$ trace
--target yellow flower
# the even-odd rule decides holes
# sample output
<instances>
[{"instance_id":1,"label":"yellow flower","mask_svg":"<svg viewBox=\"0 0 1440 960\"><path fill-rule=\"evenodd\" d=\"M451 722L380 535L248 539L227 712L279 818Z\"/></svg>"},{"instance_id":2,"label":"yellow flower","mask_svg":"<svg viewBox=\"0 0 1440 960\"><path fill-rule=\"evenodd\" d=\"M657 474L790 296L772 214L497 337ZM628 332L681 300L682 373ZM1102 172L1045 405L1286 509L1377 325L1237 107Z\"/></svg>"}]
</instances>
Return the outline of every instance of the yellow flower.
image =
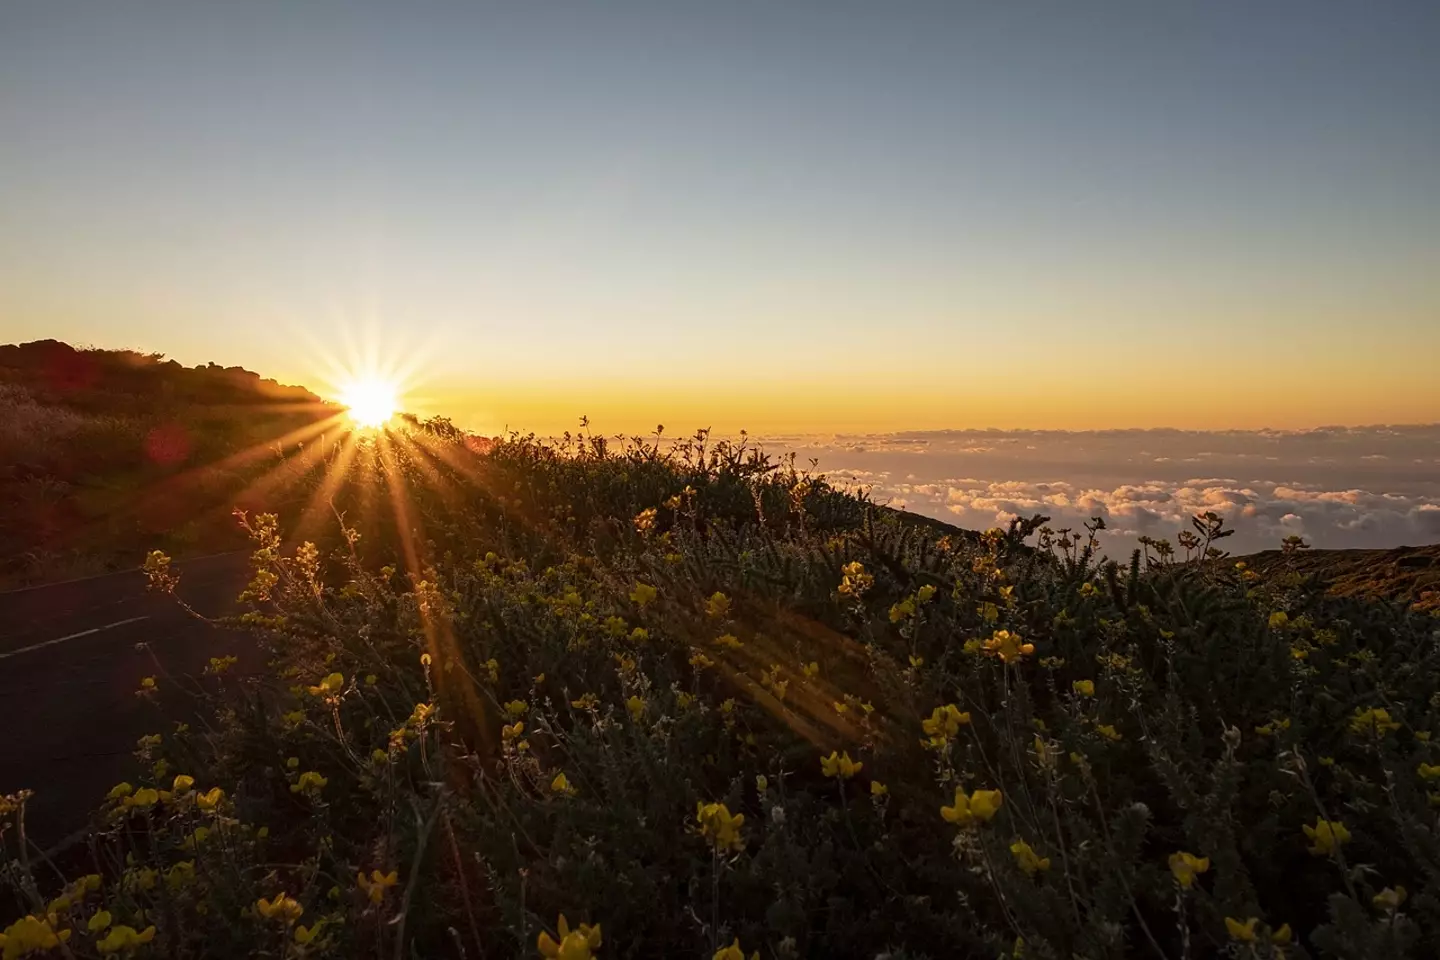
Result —
<instances>
[{"instance_id":1,"label":"yellow flower","mask_svg":"<svg viewBox=\"0 0 1440 960\"><path fill-rule=\"evenodd\" d=\"M1428 742L1431 738L1431 731L1415 731L1414 735L1417 740L1423 742Z\"/></svg>"},{"instance_id":2,"label":"yellow flower","mask_svg":"<svg viewBox=\"0 0 1440 960\"><path fill-rule=\"evenodd\" d=\"M153 925L148 926L142 931L138 932L130 926L118 925L111 929L107 935L96 942L96 948L103 954L108 955L118 953L124 950L131 950L153 941L157 928Z\"/></svg>"},{"instance_id":3,"label":"yellow flower","mask_svg":"<svg viewBox=\"0 0 1440 960\"><path fill-rule=\"evenodd\" d=\"M178 890L192 883L195 877L195 860L190 860L177 862L167 871L165 876L167 887L172 890Z\"/></svg>"},{"instance_id":4,"label":"yellow flower","mask_svg":"<svg viewBox=\"0 0 1440 960\"><path fill-rule=\"evenodd\" d=\"M1271 932L1270 937L1272 943L1279 946L1289 945L1293 938L1293 932L1289 924L1285 923Z\"/></svg>"},{"instance_id":5,"label":"yellow flower","mask_svg":"<svg viewBox=\"0 0 1440 960\"><path fill-rule=\"evenodd\" d=\"M364 681L367 686L375 686L378 682L378 676L374 674L367 674ZM318 923L316 926L318 930Z\"/></svg>"},{"instance_id":6,"label":"yellow flower","mask_svg":"<svg viewBox=\"0 0 1440 960\"><path fill-rule=\"evenodd\" d=\"M999 630L994 632L991 638L983 643L984 650L989 654L997 657L1006 664L1017 662L1023 657L1034 653L1034 647L1032 643L1023 642L1019 636L1007 630Z\"/></svg>"},{"instance_id":7,"label":"yellow flower","mask_svg":"<svg viewBox=\"0 0 1440 960\"><path fill-rule=\"evenodd\" d=\"M295 928L293 935L294 940L297 944L306 945L312 942L320 932L326 921L322 918L310 927L299 925Z\"/></svg>"},{"instance_id":8,"label":"yellow flower","mask_svg":"<svg viewBox=\"0 0 1440 960\"><path fill-rule=\"evenodd\" d=\"M924 656L910 655L908 659L911 667L917 669L923 666L925 662Z\"/></svg>"},{"instance_id":9,"label":"yellow flower","mask_svg":"<svg viewBox=\"0 0 1440 960\"><path fill-rule=\"evenodd\" d=\"M1243 942L1253 942L1256 938L1255 929L1259 918L1251 917L1243 922L1235 918L1226 916L1225 923L1228 934L1232 939Z\"/></svg>"},{"instance_id":10,"label":"yellow flower","mask_svg":"<svg viewBox=\"0 0 1440 960\"><path fill-rule=\"evenodd\" d=\"M324 787L328 785L328 779L316 771L308 771L301 773L296 783L291 785L291 793L303 793L317 797Z\"/></svg>"},{"instance_id":11,"label":"yellow flower","mask_svg":"<svg viewBox=\"0 0 1440 960\"><path fill-rule=\"evenodd\" d=\"M646 708L646 701L637 695L633 695L626 700L626 708L630 715L633 721L638 722L642 719Z\"/></svg>"},{"instance_id":12,"label":"yellow flower","mask_svg":"<svg viewBox=\"0 0 1440 960\"><path fill-rule=\"evenodd\" d=\"M295 922L303 913L303 907L299 902L281 892L273 900L259 899L256 903L256 909L262 917L280 921L288 925Z\"/></svg>"},{"instance_id":13,"label":"yellow flower","mask_svg":"<svg viewBox=\"0 0 1440 960\"><path fill-rule=\"evenodd\" d=\"M1113 725L1102 724L1096 726L1096 732L1106 739L1112 741L1118 741L1124 738Z\"/></svg>"},{"instance_id":14,"label":"yellow flower","mask_svg":"<svg viewBox=\"0 0 1440 960\"><path fill-rule=\"evenodd\" d=\"M321 697L330 697L336 695L343 689L345 682L343 674L335 672L326 676L319 684L307 687L308 691L312 696Z\"/></svg>"},{"instance_id":15,"label":"yellow flower","mask_svg":"<svg viewBox=\"0 0 1440 960\"><path fill-rule=\"evenodd\" d=\"M819 675L820 669L818 662L814 661L802 666L802 673L806 679L812 679Z\"/></svg>"},{"instance_id":16,"label":"yellow flower","mask_svg":"<svg viewBox=\"0 0 1440 960\"><path fill-rule=\"evenodd\" d=\"M1349 723L1350 729L1357 734L1380 737L1391 731L1399 729L1400 724L1392 720L1387 710L1383 708L1372 708L1364 710L1356 710Z\"/></svg>"},{"instance_id":17,"label":"yellow flower","mask_svg":"<svg viewBox=\"0 0 1440 960\"><path fill-rule=\"evenodd\" d=\"M585 710L593 709L598 704L599 700L598 696L593 693L588 692L577 698L571 701L571 706L576 709Z\"/></svg>"},{"instance_id":18,"label":"yellow flower","mask_svg":"<svg viewBox=\"0 0 1440 960\"><path fill-rule=\"evenodd\" d=\"M1317 819L1315 826L1303 825L1303 831L1311 843L1308 849L1313 855L1331 855L1344 843L1351 839L1351 835L1342 822Z\"/></svg>"},{"instance_id":19,"label":"yellow flower","mask_svg":"<svg viewBox=\"0 0 1440 960\"><path fill-rule=\"evenodd\" d=\"M712 960L746 960L746 956L741 948L738 936L730 945L722 948L713 954ZM760 953L756 951L750 955L749 960L759 960Z\"/></svg>"},{"instance_id":20,"label":"yellow flower","mask_svg":"<svg viewBox=\"0 0 1440 960\"><path fill-rule=\"evenodd\" d=\"M206 812L210 812L215 810L223 799L225 794L223 790L218 787L213 787L208 792L196 794L196 804L199 810Z\"/></svg>"},{"instance_id":21,"label":"yellow flower","mask_svg":"<svg viewBox=\"0 0 1440 960\"><path fill-rule=\"evenodd\" d=\"M1072 682L1072 690L1078 695L1085 697L1089 697L1094 696L1095 690L1095 686L1092 680L1085 679Z\"/></svg>"},{"instance_id":22,"label":"yellow flower","mask_svg":"<svg viewBox=\"0 0 1440 960\"><path fill-rule=\"evenodd\" d=\"M927 584L920 587L916 595L918 601L922 603L927 603L932 599L937 591L935 586Z\"/></svg>"},{"instance_id":23,"label":"yellow flower","mask_svg":"<svg viewBox=\"0 0 1440 960\"><path fill-rule=\"evenodd\" d=\"M705 669L714 665L714 662L701 651L697 650L692 654L689 660L691 666L698 670Z\"/></svg>"},{"instance_id":24,"label":"yellow flower","mask_svg":"<svg viewBox=\"0 0 1440 960\"><path fill-rule=\"evenodd\" d=\"M175 777L172 788L174 793L178 795L186 793L193 787L195 782L192 776L182 774Z\"/></svg>"},{"instance_id":25,"label":"yellow flower","mask_svg":"<svg viewBox=\"0 0 1440 960\"><path fill-rule=\"evenodd\" d=\"M1289 625L1289 619L1288 614L1283 611L1277 611L1270 614L1268 621L1269 627L1273 630L1282 629Z\"/></svg>"},{"instance_id":26,"label":"yellow flower","mask_svg":"<svg viewBox=\"0 0 1440 960\"><path fill-rule=\"evenodd\" d=\"M729 633L720 636L715 640L716 644L724 648L732 650L742 649L744 645L737 637Z\"/></svg>"},{"instance_id":27,"label":"yellow flower","mask_svg":"<svg viewBox=\"0 0 1440 960\"><path fill-rule=\"evenodd\" d=\"M706 606L706 612L709 617L714 618L723 618L728 614L730 607L730 601L726 595L720 592L716 592L708 600Z\"/></svg>"},{"instance_id":28,"label":"yellow flower","mask_svg":"<svg viewBox=\"0 0 1440 960\"><path fill-rule=\"evenodd\" d=\"M881 782L872 780L870 786L871 795L875 797L881 797L888 794L888 786Z\"/></svg>"},{"instance_id":29,"label":"yellow flower","mask_svg":"<svg viewBox=\"0 0 1440 960\"><path fill-rule=\"evenodd\" d=\"M992 819L1003 803L1003 797L1000 790L976 790L971 794L969 802L969 811L972 817L981 822L987 822Z\"/></svg>"},{"instance_id":30,"label":"yellow flower","mask_svg":"<svg viewBox=\"0 0 1440 960\"><path fill-rule=\"evenodd\" d=\"M643 510L634 517L633 522L637 532L644 534L650 531L654 525L656 519L657 513L656 509L652 507Z\"/></svg>"},{"instance_id":31,"label":"yellow flower","mask_svg":"<svg viewBox=\"0 0 1440 960\"><path fill-rule=\"evenodd\" d=\"M897 623L914 615L918 606L913 599L908 598L893 605L890 609L889 614L889 618L892 623Z\"/></svg>"},{"instance_id":32,"label":"yellow flower","mask_svg":"<svg viewBox=\"0 0 1440 960\"><path fill-rule=\"evenodd\" d=\"M157 871L147 867L126 875L122 882L122 887L128 891L132 891L136 889L148 891L154 888L158 877Z\"/></svg>"},{"instance_id":33,"label":"yellow flower","mask_svg":"<svg viewBox=\"0 0 1440 960\"><path fill-rule=\"evenodd\" d=\"M368 878L362 871L357 874L357 883L359 887L367 896L370 901L377 904L383 901L388 889L398 884L398 871L392 871L387 874L383 874L378 870L373 870Z\"/></svg>"},{"instance_id":34,"label":"yellow flower","mask_svg":"<svg viewBox=\"0 0 1440 960\"><path fill-rule=\"evenodd\" d=\"M865 571L863 564L858 561L853 561L842 566L841 570L843 578L837 592L844 596L849 596L857 599L873 585L874 579L872 575Z\"/></svg>"},{"instance_id":35,"label":"yellow flower","mask_svg":"<svg viewBox=\"0 0 1440 960\"><path fill-rule=\"evenodd\" d=\"M602 946L602 933L600 924L591 925L581 924L572 931L562 913L557 924L558 942L546 932L539 933L537 945L542 956L551 960L591 960L594 951Z\"/></svg>"},{"instance_id":36,"label":"yellow flower","mask_svg":"<svg viewBox=\"0 0 1440 960\"><path fill-rule=\"evenodd\" d=\"M971 720L970 712L961 712L954 703L932 709L931 717L922 720L922 729L930 737L929 744L933 746L941 746L954 737L961 726L969 724Z\"/></svg>"},{"instance_id":37,"label":"yellow flower","mask_svg":"<svg viewBox=\"0 0 1440 960\"><path fill-rule=\"evenodd\" d=\"M970 826L977 822L986 822L993 818L1004 801L1000 790L977 790L967 797L962 787L956 787L953 806L942 806L941 813L945 820L963 827Z\"/></svg>"},{"instance_id":38,"label":"yellow flower","mask_svg":"<svg viewBox=\"0 0 1440 960\"><path fill-rule=\"evenodd\" d=\"M508 741L520 737L523 733L525 729L525 725L522 721L518 721L511 725L504 725L502 728L502 739ZM381 753L382 759L389 757L381 752Z\"/></svg>"},{"instance_id":39,"label":"yellow flower","mask_svg":"<svg viewBox=\"0 0 1440 960\"><path fill-rule=\"evenodd\" d=\"M717 852L738 852L744 849L745 841L740 832L746 819L743 813L732 815L724 803L697 803L697 818L702 836L710 840Z\"/></svg>"},{"instance_id":40,"label":"yellow flower","mask_svg":"<svg viewBox=\"0 0 1440 960\"><path fill-rule=\"evenodd\" d=\"M1395 888L1387 887L1373 897L1372 902L1375 907L1384 912L1390 913L1395 911L1404 903L1408 896L1405 887L1397 885Z\"/></svg>"},{"instance_id":41,"label":"yellow flower","mask_svg":"<svg viewBox=\"0 0 1440 960\"><path fill-rule=\"evenodd\" d=\"M528 709L528 703L518 700L513 700L504 704L504 708L507 714L513 717L519 717L524 715Z\"/></svg>"},{"instance_id":42,"label":"yellow flower","mask_svg":"<svg viewBox=\"0 0 1440 960\"><path fill-rule=\"evenodd\" d=\"M637 582L629 596L632 601L636 603L639 607L643 608L655 600L658 594L658 590L653 586L641 582Z\"/></svg>"},{"instance_id":43,"label":"yellow flower","mask_svg":"<svg viewBox=\"0 0 1440 960\"><path fill-rule=\"evenodd\" d=\"M57 921L53 916L42 919L33 915L28 915L13 923L0 934L0 942L5 960L20 957L35 951L47 951L68 940L71 935L70 930L55 931L54 926Z\"/></svg>"},{"instance_id":44,"label":"yellow flower","mask_svg":"<svg viewBox=\"0 0 1440 960\"><path fill-rule=\"evenodd\" d=\"M1018 840L1010 845L1010 850L1015 859L1018 866L1029 876L1033 876L1038 872L1044 872L1049 870L1051 863L1049 858L1040 857L1028 843L1022 840Z\"/></svg>"},{"instance_id":45,"label":"yellow flower","mask_svg":"<svg viewBox=\"0 0 1440 960\"><path fill-rule=\"evenodd\" d=\"M222 675L238 663L238 658L234 656L226 656L224 657L213 657L209 659L208 665L205 669L205 673L217 676Z\"/></svg>"},{"instance_id":46,"label":"yellow flower","mask_svg":"<svg viewBox=\"0 0 1440 960\"><path fill-rule=\"evenodd\" d=\"M129 808L148 809L154 806L160 799L159 793L155 788L140 788L129 796L123 798L121 802L123 807Z\"/></svg>"},{"instance_id":47,"label":"yellow flower","mask_svg":"<svg viewBox=\"0 0 1440 960\"><path fill-rule=\"evenodd\" d=\"M113 786L107 794L107 799L112 800L120 800L130 795L134 790L133 786L127 782L122 782Z\"/></svg>"},{"instance_id":48,"label":"yellow flower","mask_svg":"<svg viewBox=\"0 0 1440 960\"><path fill-rule=\"evenodd\" d=\"M100 910L93 915L87 922L87 929L93 933L97 933L109 927L113 919L112 914L108 911L104 910Z\"/></svg>"},{"instance_id":49,"label":"yellow flower","mask_svg":"<svg viewBox=\"0 0 1440 960\"><path fill-rule=\"evenodd\" d=\"M1197 857L1187 852L1179 851L1171 854L1168 861L1171 872L1182 888L1189 889L1193 884L1196 876L1207 872L1210 864L1209 857Z\"/></svg>"},{"instance_id":50,"label":"yellow flower","mask_svg":"<svg viewBox=\"0 0 1440 960\"><path fill-rule=\"evenodd\" d=\"M850 779L862 769L863 763L853 761L846 751L843 755L833 751L830 756L821 758L822 772L825 777L830 778Z\"/></svg>"},{"instance_id":51,"label":"yellow flower","mask_svg":"<svg viewBox=\"0 0 1440 960\"><path fill-rule=\"evenodd\" d=\"M577 790L569 782L563 770L555 775L550 784L552 792L567 796L572 796L576 794Z\"/></svg>"},{"instance_id":52,"label":"yellow flower","mask_svg":"<svg viewBox=\"0 0 1440 960\"><path fill-rule=\"evenodd\" d=\"M1417 768L1417 772L1421 779L1427 781L1432 781L1440 777L1440 765L1433 765L1422 762Z\"/></svg>"}]
</instances>

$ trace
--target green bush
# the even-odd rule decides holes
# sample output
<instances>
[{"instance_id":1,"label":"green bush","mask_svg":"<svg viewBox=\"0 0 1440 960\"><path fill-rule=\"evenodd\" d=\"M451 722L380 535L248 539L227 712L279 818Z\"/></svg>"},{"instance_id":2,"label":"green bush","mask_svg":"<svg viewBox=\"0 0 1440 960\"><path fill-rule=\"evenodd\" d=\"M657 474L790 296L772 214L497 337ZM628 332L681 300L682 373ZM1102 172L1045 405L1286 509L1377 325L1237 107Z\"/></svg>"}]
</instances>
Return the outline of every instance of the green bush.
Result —
<instances>
[{"instance_id":1,"label":"green bush","mask_svg":"<svg viewBox=\"0 0 1440 960\"><path fill-rule=\"evenodd\" d=\"M1438 937L1437 620L1400 607L1329 598L1292 576L1261 577L1220 555L1215 517L1180 539L1190 560L1157 543L1124 568L1096 559L1094 538L1027 522L972 536L874 506L794 467L702 434L678 444L514 437L476 453L455 434L415 427L331 453L338 485L315 481L343 521L334 540L286 549L274 515L247 517L256 569L242 618L271 655L271 676L238 681L216 660L214 724L168 731L139 745L143 774L104 803L92 842L95 875L56 886L18 857L6 869L17 918L4 949L55 940L75 956L153 951L168 956L650 956L809 957L1433 956ZM166 557L151 556L153 582L173 586Z\"/></svg>"}]
</instances>

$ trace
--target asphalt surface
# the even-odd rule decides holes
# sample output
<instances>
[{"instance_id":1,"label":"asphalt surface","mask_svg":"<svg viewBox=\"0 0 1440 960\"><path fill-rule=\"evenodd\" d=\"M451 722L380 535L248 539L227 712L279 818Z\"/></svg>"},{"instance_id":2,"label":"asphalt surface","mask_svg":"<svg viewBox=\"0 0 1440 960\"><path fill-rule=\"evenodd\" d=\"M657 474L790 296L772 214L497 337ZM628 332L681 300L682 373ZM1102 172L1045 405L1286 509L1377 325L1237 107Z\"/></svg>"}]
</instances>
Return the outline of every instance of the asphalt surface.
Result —
<instances>
[{"instance_id":1,"label":"asphalt surface","mask_svg":"<svg viewBox=\"0 0 1440 960\"><path fill-rule=\"evenodd\" d=\"M24 788L35 791L26 811L27 834L43 849L60 843L83 827L110 787L122 780L133 780L141 770L133 754L140 736L172 729L174 721L194 716L196 700L182 691L195 685L185 678L200 677L211 656L241 655L242 664L255 658L253 645L247 636L213 627L184 612L172 598L147 592L144 574L136 570L0 594L0 794ZM247 579L247 554L237 552L172 565L181 576L178 594L198 612L211 617L228 612ZM155 675L162 694L152 700L135 695L143 677Z\"/></svg>"}]
</instances>

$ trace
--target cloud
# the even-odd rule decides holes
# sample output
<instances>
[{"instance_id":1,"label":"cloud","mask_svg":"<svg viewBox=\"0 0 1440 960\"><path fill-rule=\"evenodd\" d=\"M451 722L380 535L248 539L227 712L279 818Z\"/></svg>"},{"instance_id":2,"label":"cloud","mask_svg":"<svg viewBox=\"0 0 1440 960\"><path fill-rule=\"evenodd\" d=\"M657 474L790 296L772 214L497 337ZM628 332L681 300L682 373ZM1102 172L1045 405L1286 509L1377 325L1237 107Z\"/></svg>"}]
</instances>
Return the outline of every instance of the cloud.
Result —
<instances>
[{"instance_id":1,"label":"cloud","mask_svg":"<svg viewBox=\"0 0 1440 960\"><path fill-rule=\"evenodd\" d=\"M1440 425L1411 427L1325 428L1313 431L1231 431L1216 433L1184 431L946 431L918 434L810 438L785 445L820 460L820 468L838 482L868 488L875 499L978 530L1038 513L1052 517L1050 526L1078 528L1091 517L1103 517L1107 526L1103 542L1113 555L1128 553L1139 535L1172 537L1205 510L1221 515L1236 534L1224 544L1235 553L1275 547L1286 536L1299 533L1317 547L1384 547L1440 541ZM1186 465L1204 461L1211 475L1199 476Z\"/></svg>"}]
</instances>

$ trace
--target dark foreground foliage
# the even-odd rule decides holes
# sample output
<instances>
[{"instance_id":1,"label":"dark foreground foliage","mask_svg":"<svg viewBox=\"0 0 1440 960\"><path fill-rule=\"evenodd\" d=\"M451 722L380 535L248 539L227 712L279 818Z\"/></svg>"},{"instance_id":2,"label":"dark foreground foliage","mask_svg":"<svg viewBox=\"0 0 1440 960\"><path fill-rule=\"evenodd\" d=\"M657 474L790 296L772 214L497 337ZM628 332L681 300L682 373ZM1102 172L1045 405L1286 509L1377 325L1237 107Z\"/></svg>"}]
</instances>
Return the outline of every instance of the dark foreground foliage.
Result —
<instances>
[{"instance_id":1,"label":"dark foreground foliage","mask_svg":"<svg viewBox=\"0 0 1440 960\"><path fill-rule=\"evenodd\" d=\"M1203 520L1193 562L1163 551L1119 567L1098 561L1087 539L1027 523L978 535L942 533L733 444L512 439L480 449L438 422L348 445L315 484L337 538L289 546L279 517L247 516L256 566L243 619L272 655L273 676L239 681L213 662L214 723L161 731L139 745L140 773L103 803L84 869L62 877L23 851L23 805L5 804L6 957L51 949L75 956L712 957L1428 957L1440 941L1438 620L1420 610L1329 596L1280 571L1268 577L1205 554L1219 528ZM150 570L160 588L172 586L166 558L153 555Z\"/></svg>"}]
</instances>

